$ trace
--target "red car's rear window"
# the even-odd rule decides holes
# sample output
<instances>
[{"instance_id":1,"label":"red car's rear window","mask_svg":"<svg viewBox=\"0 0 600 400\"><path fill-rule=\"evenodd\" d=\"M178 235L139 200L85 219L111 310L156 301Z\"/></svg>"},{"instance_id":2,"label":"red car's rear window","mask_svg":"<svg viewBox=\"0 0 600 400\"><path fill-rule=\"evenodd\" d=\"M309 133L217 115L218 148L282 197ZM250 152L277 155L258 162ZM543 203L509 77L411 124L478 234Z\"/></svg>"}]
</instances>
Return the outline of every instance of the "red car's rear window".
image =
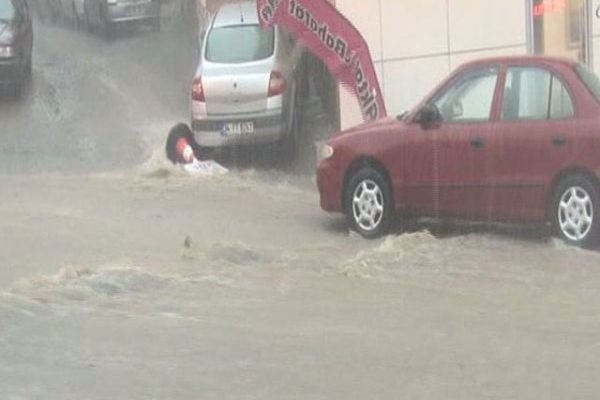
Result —
<instances>
[{"instance_id":1,"label":"red car's rear window","mask_svg":"<svg viewBox=\"0 0 600 400\"><path fill-rule=\"evenodd\" d=\"M596 74L588 69L587 67L581 64L577 64L575 67L575 71L584 83L590 92L594 97L599 104L600 102L600 80Z\"/></svg>"}]
</instances>

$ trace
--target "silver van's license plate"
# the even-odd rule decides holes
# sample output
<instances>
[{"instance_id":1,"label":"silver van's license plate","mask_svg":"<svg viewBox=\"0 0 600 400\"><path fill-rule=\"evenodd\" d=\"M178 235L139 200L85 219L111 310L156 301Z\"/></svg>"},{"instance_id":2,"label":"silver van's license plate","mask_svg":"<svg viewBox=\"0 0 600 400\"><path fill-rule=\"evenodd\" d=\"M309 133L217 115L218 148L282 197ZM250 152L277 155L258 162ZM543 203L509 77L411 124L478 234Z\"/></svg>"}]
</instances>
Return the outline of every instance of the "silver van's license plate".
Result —
<instances>
[{"instance_id":1,"label":"silver van's license plate","mask_svg":"<svg viewBox=\"0 0 600 400\"><path fill-rule=\"evenodd\" d=\"M254 122L250 121L251 122L245 122L225 123L222 125L221 132L226 135L245 135L254 133Z\"/></svg>"}]
</instances>

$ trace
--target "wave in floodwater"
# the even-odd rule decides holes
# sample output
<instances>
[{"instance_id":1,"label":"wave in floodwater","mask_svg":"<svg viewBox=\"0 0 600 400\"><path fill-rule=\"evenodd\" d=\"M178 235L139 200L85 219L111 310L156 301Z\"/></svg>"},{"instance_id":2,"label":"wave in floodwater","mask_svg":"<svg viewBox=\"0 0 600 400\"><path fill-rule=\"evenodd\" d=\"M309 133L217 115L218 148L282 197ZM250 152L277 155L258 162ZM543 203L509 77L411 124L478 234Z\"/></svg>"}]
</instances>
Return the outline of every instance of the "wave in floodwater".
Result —
<instances>
[{"instance_id":1,"label":"wave in floodwater","mask_svg":"<svg viewBox=\"0 0 600 400\"><path fill-rule=\"evenodd\" d=\"M275 168L269 169L262 169L251 167L241 169L226 163L223 165L230 170L225 176L220 174L210 175L189 175L181 166L172 164L166 157L164 145L154 146L144 162L133 171L135 176L150 180L158 184L163 181L176 182L183 185L187 183L194 184L205 181L212 181L224 185L240 188L268 188L285 192L309 192L316 196L316 182L314 174L304 175L293 174L284 170Z\"/></svg>"},{"instance_id":2,"label":"wave in floodwater","mask_svg":"<svg viewBox=\"0 0 600 400\"><path fill-rule=\"evenodd\" d=\"M127 312L128 307L139 305L147 311L168 303L170 310L188 307L203 301L208 293L218 288L227 287L241 290L248 287L248 283L244 276L250 266L255 271L269 265L280 265L281 261L278 256L240 244L224 243L215 243L206 251L196 253L188 248L181 256L181 265L157 270L132 266L114 265L91 268L66 267L51 275L43 275L19 280L5 291L0 293L0 324L4 317L14 315L31 316L47 313L49 308L55 310L68 308L95 309L106 307L118 309L122 312Z\"/></svg>"},{"instance_id":3,"label":"wave in floodwater","mask_svg":"<svg viewBox=\"0 0 600 400\"><path fill-rule=\"evenodd\" d=\"M349 277L380 280L390 282L398 281L407 277L427 275L439 279L451 279L468 277L478 279L519 281L525 284L534 286L565 282L589 274L595 274L600 264L600 253L571 247L556 239L545 242L533 242L494 234L482 233L459 235L447 237L435 237L429 230L386 237L382 242L342 262L338 267L339 272Z\"/></svg>"},{"instance_id":4,"label":"wave in floodwater","mask_svg":"<svg viewBox=\"0 0 600 400\"><path fill-rule=\"evenodd\" d=\"M155 147L150 154L150 156L138 167L136 172L143 177L162 179L173 177L183 178L190 177L182 168L174 164L166 157L166 153L164 147Z\"/></svg>"},{"instance_id":5,"label":"wave in floodwater","mask_svg":"<svg viewBox=\"0 0 600 400\"><path fill-rule=\"evenodd\" d=\"M4 295L33 299L42 304L77 302L91 302L104 299L130 296L145 297L155 297L161 292L176 292L186 287L192 288L198 284L211 283L219 285L227 285L232 284L230 279L209 274L196 274L184 275L155 273L136 267L103 267L96 269L67 267L52 275L47 275L24 279L16 282Z\"/></svg>"},{"instance_id":6,"label":"wave in floodwater","mask_svg":"<svg viewBox=\"0 0 600 400\"><path fill-rule=\"evenodd\" d=\"M193 309L216 290L248 290L255 287L255 277L286 270L341 274L347 277L393 283L416 279L422 283L431 282L435 286L475 280L496 284L515 283L535 288L554 287L558 290L565 290L576 284L579 290L597 292L595 284L600 278L600 253L570 247L557 240L531 242L491 233L476 233L439 237L427 230L390 236L375 242L358 242L355 252L348 255L348 248L338 249L333 246L315 245L313 249L283 250L252 247L241 243L217 242L201 250L196 250L193 245L185 249L176 265L150 269L121 263L93 268L63 268L55 274L33 277L16 282L6 292L0 292L0 323L15 316L42 315L50 310L62 312L88 309L113 311L132 315L154 313L158 310L165 310L174 315L193 315Z\"/></svg>"}]
</instances>

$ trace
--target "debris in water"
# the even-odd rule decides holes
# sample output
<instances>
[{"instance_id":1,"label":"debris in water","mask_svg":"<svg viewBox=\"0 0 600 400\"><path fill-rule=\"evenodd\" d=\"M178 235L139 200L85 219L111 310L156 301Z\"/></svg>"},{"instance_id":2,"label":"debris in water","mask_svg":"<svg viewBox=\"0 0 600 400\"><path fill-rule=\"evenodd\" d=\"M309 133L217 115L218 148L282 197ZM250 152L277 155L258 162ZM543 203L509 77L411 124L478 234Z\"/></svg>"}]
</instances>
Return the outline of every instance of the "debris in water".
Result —
<instances>
[{"instance_id":1,"label":"debris in water","mask_svg":"<svg viewBox=\"0 0 600 400\"><path fill-rule=\"evenodd\" d=\"M183 170L187 172L191 175L221 175L226 174L228 170L213 160L206 159L200 154L199 147L195 142L191 129L185 124L181 123L172 128L169 134L166 145L166 152L167 156L172 163L177 165L181 165Z\"/></svg>"}]
</instances>

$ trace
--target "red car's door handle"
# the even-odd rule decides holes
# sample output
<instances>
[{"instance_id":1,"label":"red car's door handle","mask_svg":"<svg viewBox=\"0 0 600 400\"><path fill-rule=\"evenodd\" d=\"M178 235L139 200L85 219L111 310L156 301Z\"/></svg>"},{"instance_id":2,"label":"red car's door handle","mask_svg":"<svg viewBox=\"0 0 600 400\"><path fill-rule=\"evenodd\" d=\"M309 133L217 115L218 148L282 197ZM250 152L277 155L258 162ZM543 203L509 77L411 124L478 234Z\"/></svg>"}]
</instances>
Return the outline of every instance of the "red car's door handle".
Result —
<instances>
[{"instance_id":1,"label":"red car's door handle","mask_svg":"<svg viewBox=\"0 0 600 400\"><path fill-rule=\"evenodd\" d=\"M470 141L471 146L477 149L480 149L484 147L484 143L483 139L476 137L477 138L472 138Z\"/></svg>"},{"instance_id":2,"label":"red car's door handle","mask_svg":"<svg viewBox=\"0 0 600 400\"><path fill-rule=\"evenodd\" d=\"M561 147L565 145L567 141L565 137L561 136L560 136L553 138L552 142L554 146Z\"/></svg>"}]
</instances>

